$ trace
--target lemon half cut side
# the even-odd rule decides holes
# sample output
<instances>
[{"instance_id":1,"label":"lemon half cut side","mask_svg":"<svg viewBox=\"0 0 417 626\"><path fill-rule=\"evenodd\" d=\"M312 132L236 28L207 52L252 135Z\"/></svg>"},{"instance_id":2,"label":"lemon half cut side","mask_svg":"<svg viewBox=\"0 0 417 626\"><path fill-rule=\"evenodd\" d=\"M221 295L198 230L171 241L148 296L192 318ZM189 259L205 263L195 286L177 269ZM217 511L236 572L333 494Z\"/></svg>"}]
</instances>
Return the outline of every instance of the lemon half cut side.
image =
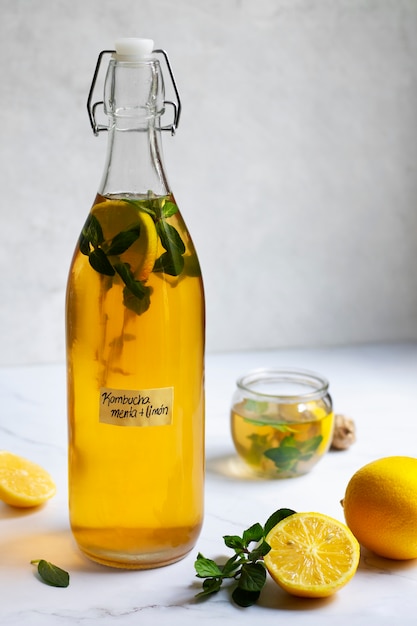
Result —
<instances>
[{"instance_id":1,"label":"lemon half cut side","mask_svg":"<svg viewBox=\"0 0 417 626\"><path fill-rule=\"evenodd\" d=\"M50 475L45 469L29 460L9 452L5 451L0 451L0 499L7 504L13 506L23 508L39 506L56 494L56 486Z\"/></svg>"},{"instance_id":2,"label":"lemon half cut side","mask_svg":"<svg viewBox=\"0 0 417 626\"><path fill-rule=\"evenodd\" d=\"M292 595L311 598L327 597L339 590L351 580L358 567L360 555L359 543L346 525L321 513L309 512L290 515L280 522L267 534L266 541L271 547L270 552L263 558L267 569L274 580L286 591Z\"/></svg>"}]
</instances>

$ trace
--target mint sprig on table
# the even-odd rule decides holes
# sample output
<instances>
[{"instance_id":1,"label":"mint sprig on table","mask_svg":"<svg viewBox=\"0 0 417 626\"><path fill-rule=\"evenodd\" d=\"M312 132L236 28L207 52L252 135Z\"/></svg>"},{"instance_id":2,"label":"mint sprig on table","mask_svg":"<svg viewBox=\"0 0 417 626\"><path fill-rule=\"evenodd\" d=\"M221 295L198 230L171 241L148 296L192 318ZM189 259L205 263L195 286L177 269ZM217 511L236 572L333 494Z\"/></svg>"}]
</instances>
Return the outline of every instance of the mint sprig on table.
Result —
<instances>
[{"instance_id":1,"label":"mint sprig on table","mask_svg":"<svg viewBox=\"0 0 417 626\"><path fill-rule=\"evenodd\" d=\"M232 594L232 599L238 606L248 607L256 603L266 580L266 569L262 558L272 549L266 541L266 536L281 520L296 512L291 509L282 508L273 513L263 527L259 522L253 525L243 532L243 536L233 535L223 535L225 545L233 550L235 554L223 563L218 563L205 557L199 552L194 564L197 577L203 579L202 590L195 597L206 598L219 591L226 580L234 583Z\"/></svg>"}]
</instances>

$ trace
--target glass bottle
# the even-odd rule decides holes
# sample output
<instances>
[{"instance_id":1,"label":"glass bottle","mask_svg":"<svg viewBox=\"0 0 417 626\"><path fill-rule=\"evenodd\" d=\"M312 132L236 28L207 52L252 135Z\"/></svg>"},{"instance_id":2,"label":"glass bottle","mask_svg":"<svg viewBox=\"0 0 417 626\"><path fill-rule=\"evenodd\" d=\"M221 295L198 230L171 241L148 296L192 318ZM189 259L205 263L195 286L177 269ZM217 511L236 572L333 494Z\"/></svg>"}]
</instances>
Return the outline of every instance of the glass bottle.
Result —
<instances>
[{"instance_id":1,"label":"glass bottle","mask_svg":"<svg viewBox=\"0 0 417 626\"><path fill-rule=\"evenodd\" d=\"M116 50L100 53L87 105L94 132L109 131L107 155L102 181L76 247L70 269L67 288L66 319L69 444L69 504L71 529L81 551L92 559L106 565L134 569L157 567L177 561L191 550L199 534L203 515L204 447L204 327L205 311L203 285L197 254L166 179L161 146L161 130L175 130L181 108L178 94L166 52L153 50L152 40L124 39L116 43ZM163 75L156 53L163 53L178 101L173 104L175 120L169 128L160 124L165 108ZM90 105L102 57L111 52L104 88L104 101ZM109 120L108 127L97 125L95 117L96 106L102 104Z\"/></svg>"}]
</instances>

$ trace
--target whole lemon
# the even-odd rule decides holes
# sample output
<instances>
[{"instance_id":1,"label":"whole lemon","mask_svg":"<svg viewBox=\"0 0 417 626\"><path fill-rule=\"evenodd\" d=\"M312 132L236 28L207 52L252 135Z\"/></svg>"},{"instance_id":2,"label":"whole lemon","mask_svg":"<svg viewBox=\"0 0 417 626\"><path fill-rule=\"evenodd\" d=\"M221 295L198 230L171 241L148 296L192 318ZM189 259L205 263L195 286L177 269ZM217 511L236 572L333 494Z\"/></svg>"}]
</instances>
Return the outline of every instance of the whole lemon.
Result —
<instances>
[{"instance_id":1,"label":"whole lemon","mask_svg":"<svg viewBox=\"0 0 417 626\"><path fill-rule=\"evenodd\" d=\"M376 460L364 466L353 475L347 486L345 496L342 502L346 522L359 543L376 554L390 559L410 559L417 558L417 458L402 456L392 456Z\"/></svg>"}]
</instances>

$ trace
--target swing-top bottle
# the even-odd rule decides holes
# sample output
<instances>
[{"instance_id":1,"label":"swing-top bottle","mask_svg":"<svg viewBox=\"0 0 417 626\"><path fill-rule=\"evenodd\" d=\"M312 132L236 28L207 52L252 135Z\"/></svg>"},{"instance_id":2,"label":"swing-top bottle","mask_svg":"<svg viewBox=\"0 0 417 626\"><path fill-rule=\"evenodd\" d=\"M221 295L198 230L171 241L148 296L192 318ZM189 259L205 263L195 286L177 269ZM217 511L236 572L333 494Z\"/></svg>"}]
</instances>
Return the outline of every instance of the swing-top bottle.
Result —
<instances>
[{"instance_id":1,"label":"swing-top bottle","mask_svg":"<svg viewBox=\"0 0 417 626\"><path fill-rule=\"evenodd\" d=\"M196 251L169 186L162 157L161 131L176 128L181 110L178 93L166 52L153 50L152 40L124 39L117 42L115 51L101 52L87 103L93 131L108 130L108 148L102 181L79 238L72 261L67 288L66 318L69 444L69 502L71 530L81 551L91 559L110 566L141 569L169 564L183 557L194 545L202 525L203 508L204 452L204 291ZM104 101L93 103L94 88L102 60L108 52L110 59L104 86ZM160 59L166 63L177 101L166 103ZM101 104L109 120L106 126L96 123L96 113ZM160 119L165 115L173 114L172 124L164 125Z\"/></svg>"}]
</instances>

